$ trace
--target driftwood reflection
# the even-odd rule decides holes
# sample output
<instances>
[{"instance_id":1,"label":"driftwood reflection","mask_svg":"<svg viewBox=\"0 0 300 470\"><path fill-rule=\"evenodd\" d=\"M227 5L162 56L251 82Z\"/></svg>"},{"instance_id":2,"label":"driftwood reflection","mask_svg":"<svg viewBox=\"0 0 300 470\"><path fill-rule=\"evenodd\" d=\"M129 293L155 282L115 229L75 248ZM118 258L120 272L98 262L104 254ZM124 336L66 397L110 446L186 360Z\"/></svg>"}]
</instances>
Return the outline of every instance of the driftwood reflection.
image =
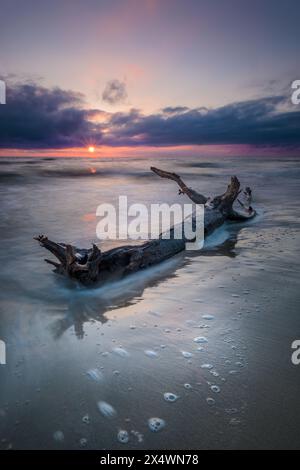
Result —
<instances>
[{"instance_id":1,"label":"driftwood reflection","mask_svg":"<svg viewBox=\"0 0 300 470\"><path fill-rule=\"evenodd\" d=\"M106 314L115 309L122 308L137 303L142 297L145 288L157 286L162 282L177 276L177 270L190 264L195 257L204 256L227 256L232 258L236 256L235 247L237 240L238 233L236 231L231 237L222 244L208 249L204 249L199 252L186 252L180 253L175 257L161 265L147 270L148 275L145 277L141 275L142 272L134 274L121 281L103 287L102 289L74 290L72 297L69 301L62 317L56 320L50 325L50 329L55 339L59 339L72 326L78 339L82 339L84 335L84 323L93 321L104 323L108 321Z\"/></svg>"}]
</instances>

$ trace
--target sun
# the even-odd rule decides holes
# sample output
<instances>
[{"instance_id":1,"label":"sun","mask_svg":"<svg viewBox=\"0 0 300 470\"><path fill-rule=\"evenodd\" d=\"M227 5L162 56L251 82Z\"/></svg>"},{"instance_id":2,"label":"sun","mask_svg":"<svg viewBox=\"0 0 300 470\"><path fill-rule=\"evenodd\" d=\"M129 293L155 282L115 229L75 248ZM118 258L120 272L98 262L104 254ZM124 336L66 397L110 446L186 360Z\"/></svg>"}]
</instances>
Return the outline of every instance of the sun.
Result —
<instances>
[{"instance_id":1,"label":"sun","mask_svg":"<svg viewBox=\"0 0 300 470\"><path fill-rule=\"evenodd\" d=\"M95 151L95 147L93 146L89 146L88 149L89 154L90 153L94 153Z\"/></svg>"}]
</instances>

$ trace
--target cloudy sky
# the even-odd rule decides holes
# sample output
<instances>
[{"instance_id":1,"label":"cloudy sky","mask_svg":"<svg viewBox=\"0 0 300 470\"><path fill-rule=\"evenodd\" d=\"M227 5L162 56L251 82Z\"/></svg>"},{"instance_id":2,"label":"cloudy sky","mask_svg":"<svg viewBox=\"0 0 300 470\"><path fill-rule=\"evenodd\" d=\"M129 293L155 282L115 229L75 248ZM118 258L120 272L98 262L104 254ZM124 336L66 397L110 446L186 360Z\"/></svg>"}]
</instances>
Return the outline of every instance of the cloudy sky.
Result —
<instances>
[{"instance_id":1,"label":"cloudy sky","mask_svg":"<svg viewBox=\"0 0 300 470\"><path fill-rule=\"evenodd\" d=\"M97 155L146 154L155 152L230 153L296 153L300 147L300 106L291 105L291 83L300 77L299 55L300 45L300 0L50 0L0 0L0 75L7 85L7 105L0 105L0 155L36 155L44 153L56 155L84 155L90 145L94 147Z\"/></svg>"}]
</instances>

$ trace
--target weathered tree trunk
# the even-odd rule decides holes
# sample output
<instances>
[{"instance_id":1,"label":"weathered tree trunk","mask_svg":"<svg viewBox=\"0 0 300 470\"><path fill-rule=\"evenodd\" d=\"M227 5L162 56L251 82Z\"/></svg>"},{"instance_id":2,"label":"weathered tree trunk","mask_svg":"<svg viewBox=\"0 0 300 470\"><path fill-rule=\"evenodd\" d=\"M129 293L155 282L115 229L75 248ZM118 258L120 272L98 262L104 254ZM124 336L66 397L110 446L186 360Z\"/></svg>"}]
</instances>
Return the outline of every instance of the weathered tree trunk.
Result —
<instances>
[{"instance_id":1,"label":"weathered tree trunk","mask_svg":"<svg viewBox=\"0 0 300 470\"><path fill-rule=\"evenodd\" d=\"M182 239L174 238L174 228L170 228L170 238L164 239L162 233L157 240L148 241L141 245L129 246L121 246L102 253L95 244L89 249L80 249L64 243L56 243L50 240L45 235L40 235L34 238L55 256L59 262L46 259L44 260L55 267L54 271L73 279L85 285L89 285L115 279L155 264L167 259L185 249L186 239L183 232L183 222L182 225ZM243 221L255 216L255 212L250 205L251 199L251 190L247 187L247 205L239 201L244 210L243 214L236 212L233 208L233 204L240 193L240 184L236 176L232 177L225 193L211 199L195 191L187 186L177 174L151 167L152 171L162 178L174 180L180 187L179 193L187 195L195 204L205 204L204 221L204 233L206 237L227 220ZM192 218L193 223L195 227L195 218Z\"/></svg>"}]
</instances>

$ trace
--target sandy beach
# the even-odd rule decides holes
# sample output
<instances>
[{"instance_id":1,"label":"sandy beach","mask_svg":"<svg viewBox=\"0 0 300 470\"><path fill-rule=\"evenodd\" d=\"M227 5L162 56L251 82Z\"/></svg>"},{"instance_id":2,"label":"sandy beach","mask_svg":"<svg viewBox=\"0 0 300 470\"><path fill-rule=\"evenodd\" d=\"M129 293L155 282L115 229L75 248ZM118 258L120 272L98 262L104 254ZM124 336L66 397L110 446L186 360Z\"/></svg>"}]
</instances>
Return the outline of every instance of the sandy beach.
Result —
<instances>
[{"instance_id":1,"label":"sandy beach","mask_svg":"<svg viewBox=\"0 0 300 470\"><path fill-rule=\"evenodd\" d=\"M1 366L0 409L0 447L19 449L187 449L299 448L300 406L299 394L300 367L291 363L291 343L300 338L299 227L300 161L292 158L209 158L188 158L140 159L33 159L1 158L0 163L1 196L0 213L1 300L0 337L7 344L7 365ZM131 202L151 203L160 202L185 202L172 182L161 182L148 170L152 164L180 173L191 186L207 195L217 194L226 188L230 176L236 174L244 185L252 186L257 217L247 224L228 224L211 235L201 253L184 252L162 264L108 285L91 289L79 288L53 274L44 261L44 252L32 238L40 233L85 247L96 241L104 250L113 244L96 240L96 206L104 202L114 203L119 194L126 194ZM159 418L162 428L158 433L151 430L151 418Z\"/></svg>"}]
</instances>

